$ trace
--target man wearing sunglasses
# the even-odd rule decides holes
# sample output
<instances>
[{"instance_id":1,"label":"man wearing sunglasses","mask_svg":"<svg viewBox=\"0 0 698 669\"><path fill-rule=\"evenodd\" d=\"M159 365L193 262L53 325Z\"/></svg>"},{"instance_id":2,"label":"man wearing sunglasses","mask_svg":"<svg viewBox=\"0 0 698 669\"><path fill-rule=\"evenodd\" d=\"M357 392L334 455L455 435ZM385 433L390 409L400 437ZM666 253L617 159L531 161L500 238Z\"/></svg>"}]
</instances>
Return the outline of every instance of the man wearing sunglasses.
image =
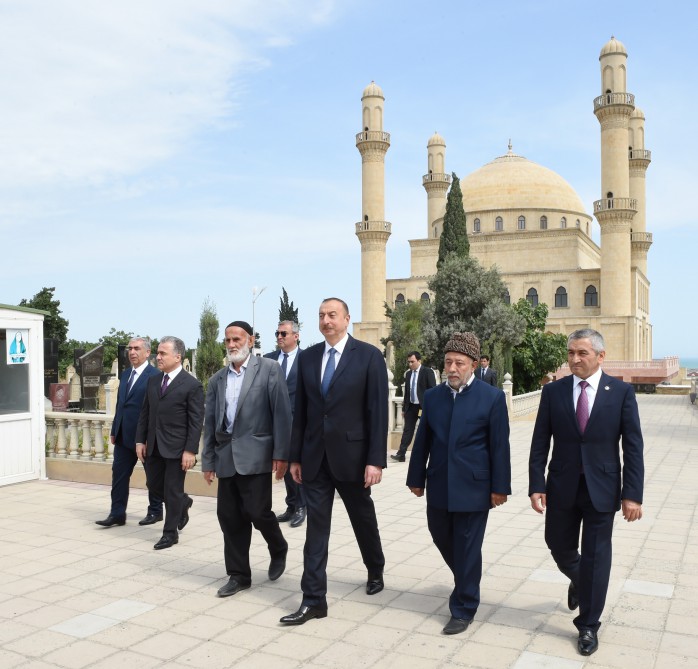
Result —
<instances>
[{"instance_id":1,"label":"man wearing sunglasses","mask_svg":"<svg viewBox=\"0 0 698 669\"><path fill-rule=\"evenodd\" d=\"M301 349L298 345L299 337L299 324L292 321L283 321L278 324L278 328L275 334L278 350L267 354L263 357L277 360L286 377L286 381L292 413L294 409L298 367L296 363ZM278 522L289 522L291 528L302 526L306 518L306 502L303 484L295 483L289 469L284 476L284 480L286 488L286 510L277 516Z\"/></svg>"}]
</instances>

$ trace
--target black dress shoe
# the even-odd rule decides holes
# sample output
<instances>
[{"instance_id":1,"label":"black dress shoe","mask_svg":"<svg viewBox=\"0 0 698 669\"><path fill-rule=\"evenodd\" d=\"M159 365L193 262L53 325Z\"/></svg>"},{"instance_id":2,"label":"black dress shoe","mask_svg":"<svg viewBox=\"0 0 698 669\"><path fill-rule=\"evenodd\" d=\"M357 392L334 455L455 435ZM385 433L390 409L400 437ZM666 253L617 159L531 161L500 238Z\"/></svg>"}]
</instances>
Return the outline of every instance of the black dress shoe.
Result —
<instances>
[{"instance_id":1,"label":"black dress shoe","mask_svg":"<svg viewBox=\"0 0 698 669\"><path fill-rule=\"evenodd\" d=\"M390 458L395 461L398 462L405 462L405 457L404 453L403 455L399 454L391 454Z\"/></svg>"},{"instance_id":2,"label":"black dress shoe","mask_svg":"<svg viewBox=\"0 0 698 669\"><path fill-rule=\"evenodd\" d=\"M276 516L277 521L281 523L282 522L288 522L293 518L294 514L294 509L289 507L285 512Z\"/></svg>"},{"instance_id":3,"label":"black dress shoe","mask_svg":"<svg viewBox=\"0 0 698 669\"><path fill-rule=\"evenodd\" d=\"M280 623L288 625L301 625L310 620L316 618L320 619L327 616L327 609L317 607L302 605L296 612L282 617Z\"/></svg>"},{"instance_id":4,"label":"black dress shoe","mask_svg":"<svg viewBox=\"0 0 698 669\"><path fill-rule=\"evenodd\" d=\"M578 647L579 653L585 656L588 656L594 653L598 648L598 640L597 633L592 630L583 630L579 632Z\"/></svg>"},{"instance_id":5,"label":"black dress shoe","mask_svg":"<svg viewBox=\"0 0 698 669\"><path fill-rule=\"evenodd\" d=\"M282 556L271 559L268 571L268 576L269 580L274 581L278 579L284 573L286 565L286 558L287 554L286 553Z\"/></svg>"},{"instance_id":6,"label":"black dress shoe","mask_svg":"<svg viewBox=\"0 0 698 669\"><path fill-rule=\"evenodd\" d=\"M94 523L103 527L121 526L125 525L126 521L126 517L116 517L110 514L106 519L97 521Z\"/></svg>"},{"instance_id":7,"label":"black dress shoe","mask_svg":"<svg viewBox=\"0 0 698 669\"><path fill-rule=\"evenodd\" d=\"M450 635L458 634L464 632L468 627L472 621L472 619L465 619L457 618L452 616L449 621L444 627L442 631L443 634Z\"/></svg>"},{"instance_id":8,"label":"black dress shoe","mask_svg":"<svg viewBox=\"0 0 698 669\"><path fill-rule=\"evenodd\" d=\"M290 527L293 528L301 526L304 522L306 518L306 507L299 507L295 512L290 522Z\"/></svg>"},{"instance_id":9,"label":"black dress shoe","mask_svg":"<svg viewBox=\"0 0 698 669\"><path fill-rule=\"evenodd\" d=\"M189 496L182 513L178 525L178 530L182 531L187 524L188 524L189 520L189 510L193 504L193 499Z\"/></svg>"},{"instance_id":10,"label":"black dress shoe","mask_svg":"<svg viewBox=\"0 0 698 669\"><path fill-rule=\"evenodd\" d=\"M366 587L366 593L369 595L374 595L378 593L384 589L384 585L383 576L382 572L376 573L370 573L369 571Z\"/></svg>"},{"instance_id":11,"label":"black dress shoe","mask_svg":"<svg viewBox=\"0 0 698 669\"><path fill-rule=\"evenodd\" d=\"M143 526L150 525L163 520L163 515L161 514L157 515L148 513L143 519L139 521L139 525Z\"/></svg>"},{"instance_id":12,"label":"black dress shoe","mask_svg":"<svg viewBox=\"0 0 698 669\"><path fill-rule=\"evenodd\" d=\"M577 590L575 584L571 581L568 590L568 598L567 602L569 610L573 611L578 608L579 602Z\"/></svg>"},{"instance_id":13,"label":"black dress shoe","mask_svg":"<svg viewBox=\"0 0 698 669\"><path fill-rule=\"evenodd\" d=\"M249 583L245 584L241 583L234 577L230 577L228 583L220 588L217 592L217 596L221 598L231 596L243 590L250 588L251 584Z\"/></svg>"},{"instance_id":14,"label":"black dress shoe","mask_svg":"<svg viewBox=\"0 0 698 669\"><path fill-rule=\"evenodd\" d=\"M163 535L159 541L154 545L154 550L159 550L169 548L178 543L178 537L174 537L168 536Z\"/></svg>"}]
</instances>

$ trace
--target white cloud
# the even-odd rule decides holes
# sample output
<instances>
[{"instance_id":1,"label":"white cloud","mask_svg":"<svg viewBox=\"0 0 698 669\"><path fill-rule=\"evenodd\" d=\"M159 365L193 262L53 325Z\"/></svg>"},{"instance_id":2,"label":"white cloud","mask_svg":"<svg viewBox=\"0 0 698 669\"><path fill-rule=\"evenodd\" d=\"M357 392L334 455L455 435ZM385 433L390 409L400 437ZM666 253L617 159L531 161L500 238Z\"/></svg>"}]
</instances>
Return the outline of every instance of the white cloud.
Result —
<instances>
[{"instance_id":1,"label":"white cloud","mask_svg":"<svg viewBox=\"0 0 698 669\"><path fill-rule=\"evenodd\" d=\"M328 21L333 9L333 2L314 0L301 4L283 0L271 0L261 3L250 0L158 0L85 3L78 0L28 1L3 4L0 10L0 88L3 92L3 103L0 107L0 179L5 186L44 183L100 183L117 175L132 174L170 156L198 130L215 123L228 123L236 104L236 79L246 72L267 66L263 49L291 44L295 35Z\"/></svg>"}]
</instances>

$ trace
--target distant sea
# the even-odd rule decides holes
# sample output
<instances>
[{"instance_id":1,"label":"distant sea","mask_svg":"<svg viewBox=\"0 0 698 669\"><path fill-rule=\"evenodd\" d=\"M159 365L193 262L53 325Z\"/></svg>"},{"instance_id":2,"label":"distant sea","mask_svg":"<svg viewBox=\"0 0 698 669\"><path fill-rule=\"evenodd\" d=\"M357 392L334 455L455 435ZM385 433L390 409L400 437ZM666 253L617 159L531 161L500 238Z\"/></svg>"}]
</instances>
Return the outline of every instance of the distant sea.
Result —
<instances>
[{"instance_id":1,"label":"distant sea","mask_svg":"<svg viewBox=\"0 0 698 669\"><path fill-rule=\"evenodd\" d=\"M684 367L688 369L698 369L698 358L693 357L689 358L680 357L680 367Z\"/></svg>"}]
</instances>

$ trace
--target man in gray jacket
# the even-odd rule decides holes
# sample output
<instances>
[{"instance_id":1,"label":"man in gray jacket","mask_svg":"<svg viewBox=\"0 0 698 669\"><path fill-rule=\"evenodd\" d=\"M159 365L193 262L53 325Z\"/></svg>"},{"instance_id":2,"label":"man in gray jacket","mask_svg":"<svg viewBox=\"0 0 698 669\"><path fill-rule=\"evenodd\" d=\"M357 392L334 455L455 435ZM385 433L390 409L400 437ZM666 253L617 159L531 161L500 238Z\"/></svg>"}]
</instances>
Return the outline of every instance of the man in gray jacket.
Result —
<instances>
[{"instance_id":1,"label":"man in gray jacket","mask_svg":"<svg viewBox=\"0 0 698 669\"><path fill-rule=\"evenodd\" d=\"M230 596L251 586L251 571L249 559L252 525L261 532L268 545L271 559L267 576L271 581L278 579L284 573L288 547L272 509L271 472L280 480L287 469L292 418L285 378L277 361L251 355L254 339L252 327L244 321L235 321L226 327L225 336L229 365L210 378L206 395L204 448L202 456L202 471L208 484L218 477L217 515L224 537L224 558L229 581L216 593L220 597Z\"/></svg>"}]
</instances>

